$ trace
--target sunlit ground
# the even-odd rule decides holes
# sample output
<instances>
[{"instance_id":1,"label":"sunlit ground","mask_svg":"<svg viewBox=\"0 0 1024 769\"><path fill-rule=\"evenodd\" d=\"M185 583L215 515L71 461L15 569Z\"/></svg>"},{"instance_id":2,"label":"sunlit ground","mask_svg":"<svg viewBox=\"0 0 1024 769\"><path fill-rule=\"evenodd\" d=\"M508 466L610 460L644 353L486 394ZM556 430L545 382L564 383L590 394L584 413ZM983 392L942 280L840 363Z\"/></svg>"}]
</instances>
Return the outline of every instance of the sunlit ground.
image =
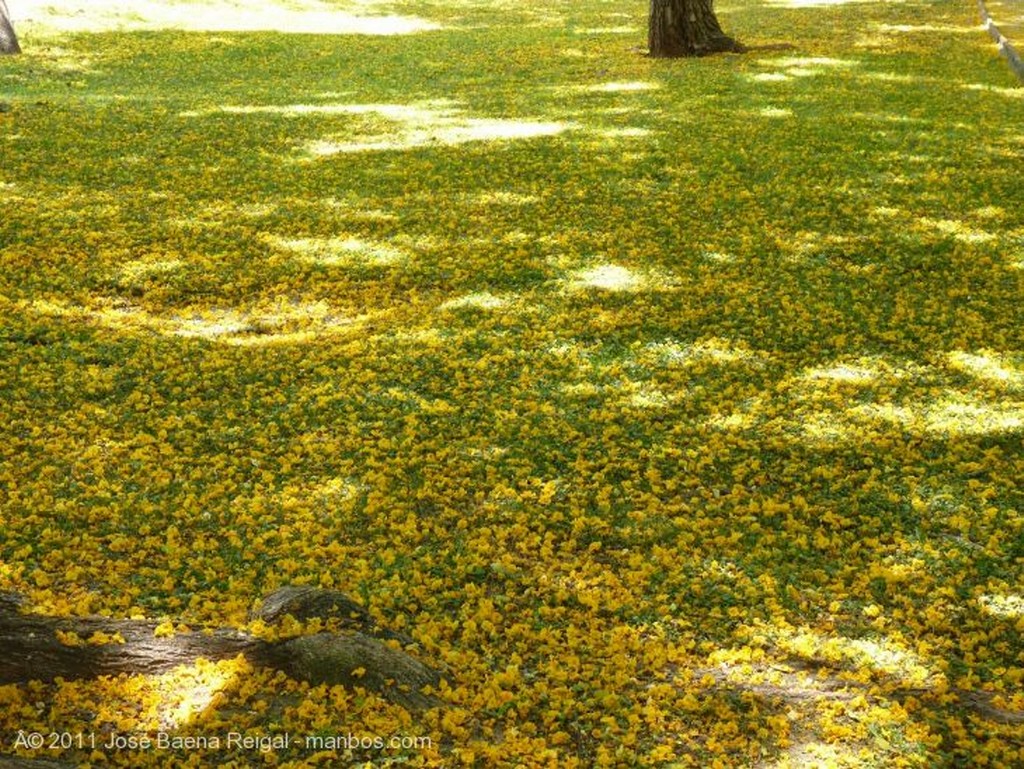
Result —
<instances>
[{"instance_id":1,"label":"sunlit ground","mask_svg":"<svg viewBox=\"0 0 1024 769\"><path fill-rule=\"evenodd\" d=\"M160 676L0 687L0 753L19 730L140 734L430 734L429 750L216 752L221 765L395 762L427 766L1019 766L1024 764L1024 494L1024 323L1024 194L1018 178L1024 135L1014 111L1022 93L970 8L930 2L720 3L726 29L760 51L672 63L643 57L646 6L621 0L52 4L11 2L26 54L0 62L0 310L0 584L43 614L150 618L160 626L247 628L259 597L287 583L340 588L417 641L409 653L450 673L446 710L414 715L358 689L311 687L237 661L192 664ZM177 748L158 753L68 750L36 756L82 764L173 767L207 759Z\"/></svg>"},{"instance_id":2,"label":"sunlit ground","mask_svg":"<svg viewBox=\"0 0 1024 769\"><path fill-rule=\"evenodd\" d=\"M270 31L289 33L333 35L402 35L438 29L438 25L420 18L387 13L388 3L363 0L357 2L335 3L312 0L294 0L263 2L252 0L227 0L223 2L195 2L144 0L137 2L110 0L82 0L78 2L58 3L47 0L20 0L10 4L15 25L24 22L47 29L65 32L99 32L117 30L151 30L170 29L199 32L237 32Z\"/></svg>"}]
</instances>

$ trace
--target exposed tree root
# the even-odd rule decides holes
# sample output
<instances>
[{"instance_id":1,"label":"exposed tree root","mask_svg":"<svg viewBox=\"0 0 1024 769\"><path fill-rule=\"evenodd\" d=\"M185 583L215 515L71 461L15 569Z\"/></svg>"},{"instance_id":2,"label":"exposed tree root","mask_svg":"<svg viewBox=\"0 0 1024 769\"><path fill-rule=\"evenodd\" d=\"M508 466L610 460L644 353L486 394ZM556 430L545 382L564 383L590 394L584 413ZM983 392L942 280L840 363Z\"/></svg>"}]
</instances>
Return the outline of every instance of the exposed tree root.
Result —
<instances>
[{"instance_id":1,"label":"exposed tree root","mask_svg":"<svg viewBox=\"0 0 1024 769\"><path fill-rule=\"evenodd\" d=\"M344 619L345 628L338 632L325 632L270 642L233 629L208 629L156 637L156 621L87 617L51 617L22 613L17 596L0 595L0 684L91 678L103 675L160 673L200 658L219 660L244 655L253 665L281 670L295 679L317 684L361 686L413 711L442 705L440 700L422 690L439 685L442 675L381 638L410 642L407 636L378 628L366 610L341 593L304 587L284 587L268 596L255 614L271 624L290 614L298 619L317 617ZM89 643L89 639L114 639L99 643Z\"/></svg>"}]
</instances>

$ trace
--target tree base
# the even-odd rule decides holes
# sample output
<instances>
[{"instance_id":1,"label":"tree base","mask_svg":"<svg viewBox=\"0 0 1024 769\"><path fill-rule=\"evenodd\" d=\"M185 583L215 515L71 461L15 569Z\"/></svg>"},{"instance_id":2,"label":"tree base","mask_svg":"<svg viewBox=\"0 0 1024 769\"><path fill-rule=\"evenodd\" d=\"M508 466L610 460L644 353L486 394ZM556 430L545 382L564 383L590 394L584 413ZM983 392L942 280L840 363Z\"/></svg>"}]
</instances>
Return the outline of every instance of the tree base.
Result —
<instances>
[{"instance_id":1,"label":"tree base","mask_svg":"<svg viewBox=\"0 0 1024 769\"><path fill-rule=\"evenodd\" d=\"M700 57L720 53L741 53L746 51L746 47L723 32L712 7L712 0L651 0L649 23L649 56L656 58Z\"/></svg>"},{"instance_id":2,"label":"tree base","mask_svg":"<svg viewBox=\"0 0 1024 769\"><path fill-rule=\"evenodd\" d=\"M696 58L725 53L731 53L740 54L749 52L751 49L733 38L724 35L710 40L705 43L691 47L673 48L668 51L662 51L656 52L652 50L647 53L649 58Z\"/></svg>"},{"instance_id":3,"label":"tree base","mask_svg":"<svg viewBox=\"0 0 1024 769\"><path fill-rule=\"evenodd\" d=\"M271 642L237 630L225 629L183 632L165 636L156 632L158 622L91 617L50 617L21 613L18 597L0 594L0 684L93 678L103 675L157 674L198 659L221 660L243 655L255 666L279 669L293 678L315 684L358 686L374 691L390 701L413 711L439 706L443 703L423 689L440 685L442 674L380 639L410 643L409 637L377 627L367 611L340 592L306 587L284 587L268 596L254 616L272 624L289 615L301 620L315 617L340 619L343 629ZM96 645L88 643L88 639L99 637L117 640Z\"/></svg>"},{"instance_id":4,"label":"tree base","mask_svg":"<svg viewBox=\"0 0 1024 769\"><path fill-rule=\"evenodd\" d=\"M21 49L11 22L9 12L7 8L5 0L0 0L0 55L13 55L21 53Z\"/></svg>"}]
</instances>

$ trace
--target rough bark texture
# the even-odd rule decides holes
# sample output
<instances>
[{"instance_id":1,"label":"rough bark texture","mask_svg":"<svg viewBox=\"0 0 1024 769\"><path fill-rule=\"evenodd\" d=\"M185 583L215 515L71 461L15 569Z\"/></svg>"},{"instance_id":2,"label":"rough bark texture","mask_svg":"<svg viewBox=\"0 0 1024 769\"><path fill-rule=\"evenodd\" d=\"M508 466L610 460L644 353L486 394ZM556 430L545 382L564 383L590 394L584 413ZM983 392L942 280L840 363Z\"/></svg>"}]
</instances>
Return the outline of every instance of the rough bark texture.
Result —
<instances>
[{"instance_id":1,"label":"rough bark texture","mask_svg":"<svg viewBox=\"0 0 1024 769\"><path fill-rule=\"evenodd\" d=\"M355 628L366 634L407 644L413 643L413 639L406 634L379 627L365 608L355 602L342 592L305 586L284 586L266 597L259 608L252 615L272 625L288 614L299 620L306 620L316 617L325 619L336 618L343 620L346 626Z\"/></svg>"},{"instance_id":2,"label":"rough bark texture","mask_svg":"<svg viewBox=\"0 0 1024 769\"><path fill-rule=\"evenodd\" d=\"M8 11L5 0L0 0L0 54L16 54L21 52L21 51Z\"/></svg>"},{"instance_id":3,"label":"rough bark texture","mask_svg":"<svg viewBox=\"0 0 1024 769\"><path fill-rule=\"evenodd\" d=\"M651 0L649 20L649 56L663 58L701 56L723 52L744 52L746 48L723 32L713 10L712 0Z\"/></svg>"},{"instance_id":4,"label":"rough bark texture","mask_svg":"<svg viewBox=\"0 0 1024 769\"><path fill-rule=\"evenodd\" d=\"M361 686L411 710L439 706L441 702L421 689L440 684L441 674L371 635L403 637L377 628L365 609L338 592L288 587L269 595L256 615L271 623L291 614L297 618L355 615L347 629L337 633L321 633L271 643L236 630L224 629L187 632L159 638L155 636L156 622L88 617L57 618L21 613L18 599L11 596L0 596L0 684L42 680L91 678L104 675L160 673L200 658L219 660L244 655L254 665L279 669L294 678L316 684ZM73 645L59 639L58 633L73 633L85 641L97 633L120 637L125 642Z\"/></svg>"},{"instance_id":5,"label":"rough bark texture","mask_svg":"<svg viewBox=\"0 0 1024 769\"><path fill-rule=\"evenodd\" d=\"M0 756L0 769L73 769L72 765L62 762L40 759L22 758L10 756Z\"/></svg>"}]
</instances>

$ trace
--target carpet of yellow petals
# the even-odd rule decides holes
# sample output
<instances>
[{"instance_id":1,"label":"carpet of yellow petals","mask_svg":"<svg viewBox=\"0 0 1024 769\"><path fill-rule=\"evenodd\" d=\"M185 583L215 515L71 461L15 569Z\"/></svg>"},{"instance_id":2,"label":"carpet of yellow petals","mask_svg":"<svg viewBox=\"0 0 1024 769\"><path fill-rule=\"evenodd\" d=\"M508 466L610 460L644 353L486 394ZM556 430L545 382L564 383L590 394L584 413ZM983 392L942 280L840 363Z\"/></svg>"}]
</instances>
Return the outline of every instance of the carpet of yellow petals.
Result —
<instances>
[{"instance_id":1,"label":"carpet of yellow petals","mask_svg":"<svg viewBox=\"0 0 1024 769\"><path fill-rule=\"evenodd\" d=\"M750 0L721 4L722 25L749 45L793 47L690 62L644 58L643 2L411 2L319 5L314 9L419 21L399 35L270 31L47 28L41 20L18 28L26 55L0 62L0 250L0 590L19 592L41 614L146 617L174 627L242 627L261 596L286 583L340 588L417 641L413 654L451 674L440 694L451 706L416 716L363 691L302 685L239 660L199 664L162 676L0 687L0 751L102 766L328 766L390 761L426 766L1024 766L1024 451L1024 198L1019 91L966 2L785 3ZM58 735L58 744L34 750L34 734Z\"/></svg>"}]
</instances>

